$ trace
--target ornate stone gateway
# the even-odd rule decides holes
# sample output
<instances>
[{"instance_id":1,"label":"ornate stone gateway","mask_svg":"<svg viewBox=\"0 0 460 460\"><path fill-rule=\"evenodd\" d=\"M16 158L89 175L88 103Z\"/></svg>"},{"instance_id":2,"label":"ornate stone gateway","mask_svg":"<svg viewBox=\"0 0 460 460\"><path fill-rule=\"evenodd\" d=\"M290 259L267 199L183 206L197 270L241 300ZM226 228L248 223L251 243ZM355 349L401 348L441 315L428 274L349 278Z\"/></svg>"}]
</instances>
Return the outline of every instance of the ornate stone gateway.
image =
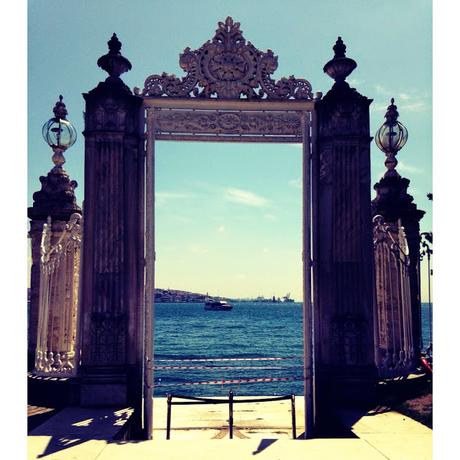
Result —
<instances>
[{"instance_id":1,"label":"ornate stone gateway","mask_svg":"<svg viewBox=\"0 0 460 460\"><path fill-rule=\"evenodd\" d=\"M82 405L129 404L134 407L133 436L151 438L152 432L154 258L154 176L155 142L160 140L303 143L303 313L305 416L305 437L312 437L315 420L320 418L332 395L363 394L362 388L372 382L375 371L373 357L372 250L370 209L369 100L349 87L345 80L357 64L345 56L345 46L340 38L334 47L335 56L323 69L337 82L322 100L320 92L314 98L310 82L292 76L275 81L272 76L278 65L277 58L271 50L262 52L244 38L239 24L229 17L220 23L213 38L197 50L186 49L180 57L180 66L187 74L182 78L166 74L148 76L142 90L135 88L134 95L119 77L131 68L131 63L120 53L121 45L115 34L109 42L109 52L98 60L99 64L110 76L85 96L85 206L81 309L82 350L80 372ZM314 380L320 382L321 392L314 390Z\"/></svg>"},{"instance_id":2,"label":"ornate stone gateway","mask_svg":"<svg viewBox=\"0 0 460 460\"><path fill-rule=\"evenodd\" d=\"M166 74L149 76L146 80L142 94L147 119L146 194L146 312L150 312L154 289L154 161L156 140L176 140L195 141L303 143L303 207L304 338L305 352L304 361L306 433L311 436L313 425L313 354L310 255L311 190L310 169L313 148L315 144L314 103L311 86L307 80L290 77L275 81L269 76L277 69L277 58L272 51L262 52L244 39L239 23L228 17L225 22L219 22L214 38L195 51L186 48L180 59L180 65L188 74L182 79ZM148 363L145 388L145 420L151 423L151 399L153 383L152 357L147 357ZM146 328L146 354L153 350L152 330ZM152 324L149 313L145 324Z\"/></svg>"}]
</instances>

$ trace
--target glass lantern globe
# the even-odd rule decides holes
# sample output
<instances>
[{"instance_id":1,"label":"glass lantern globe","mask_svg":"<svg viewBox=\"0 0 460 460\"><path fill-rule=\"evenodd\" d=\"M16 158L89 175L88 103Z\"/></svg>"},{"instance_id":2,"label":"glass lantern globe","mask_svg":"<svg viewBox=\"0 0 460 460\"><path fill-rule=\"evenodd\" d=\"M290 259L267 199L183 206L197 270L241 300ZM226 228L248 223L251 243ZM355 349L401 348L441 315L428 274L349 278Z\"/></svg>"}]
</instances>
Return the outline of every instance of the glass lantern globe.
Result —
<instances>
[{"instance_id":1,"label":"glass lantern globe","mask_svg":"<svg viewBox=\"0 0 460 460\"><path fill-rule=\"evenodd\" d=\"M43 125L42 132L43 137L51 148L56 149L65 150L70 147L75 143L77 136L75 128L68 120L57 117L51 119Z\"/></svg>"},{"instance_id":2,"label":"glass lantern globe","mask_svg":"<svg viewBox=\"0 0 460 460\"><path fill-rule=\"evenodd\" d=\"M375 141L380 150L386 153L394 153L400 150L404 146L407 141L408 137L408 132L405 126L398 122L399 121L391 122L386 121L380 128L377 132L375 137Z\"/></svg>"},{"instance_id":3,"label":"glass lantern globe","mask_svg":"<svg viewBox=\"0 0 460 460\"><path fill-rule=\"evenodd\" d=\"M376 133L375 137L375 141L379 149L385 153L389 154L391 153L395 154L406 144L408 137L408 131L404 125L397 121L398 116L397 107L394 103L394 99L392 97L390 106L388 106L385 116L386 120Z\"/></svg>"}]
</instances>

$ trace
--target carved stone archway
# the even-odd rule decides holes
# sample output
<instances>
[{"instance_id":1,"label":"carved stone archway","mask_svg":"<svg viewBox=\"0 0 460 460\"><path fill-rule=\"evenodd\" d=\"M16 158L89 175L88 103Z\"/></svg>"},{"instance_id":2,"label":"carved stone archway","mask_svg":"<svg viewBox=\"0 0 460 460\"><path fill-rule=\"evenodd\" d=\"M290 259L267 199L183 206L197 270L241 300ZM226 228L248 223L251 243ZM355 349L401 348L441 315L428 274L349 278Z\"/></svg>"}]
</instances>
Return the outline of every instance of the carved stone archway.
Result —
<instances>
[{"instance_id":1,"label":"carved stone archway","mask_svg":"<svg viewBox=\"0 0 460 460\"><path fill-rule=\"evenodd\" d=\"M270 77L278 66L276 57L271 50L264 52L257 49L243 37L240 24L228 16L225 22L219 22L215 37L193 52L188 47L180 57L180 67L188 73L183 79L167 74L149 76L146 80L142 94L147 121L146 192L146 299L145 310L147 314L145 324L152 324L153 314L149 313L154 295L154 173L155 140L192 141L301 143L303 147L302 163L303 191L303 253L304 383L306 436L311 436L314 424L313 409L313 364L311 254L311 161L316 143L314 100L310 83L304 79L297 79L292 76L275 81ZM151 425L153 378L153 357L146 357L152 365L147 367L145 387L145 420ZM146 331L146 351L153 350L152 328L148 327ZM151 432L151 427L147 426L147 432Z\"/></svg>"}]
</instances>

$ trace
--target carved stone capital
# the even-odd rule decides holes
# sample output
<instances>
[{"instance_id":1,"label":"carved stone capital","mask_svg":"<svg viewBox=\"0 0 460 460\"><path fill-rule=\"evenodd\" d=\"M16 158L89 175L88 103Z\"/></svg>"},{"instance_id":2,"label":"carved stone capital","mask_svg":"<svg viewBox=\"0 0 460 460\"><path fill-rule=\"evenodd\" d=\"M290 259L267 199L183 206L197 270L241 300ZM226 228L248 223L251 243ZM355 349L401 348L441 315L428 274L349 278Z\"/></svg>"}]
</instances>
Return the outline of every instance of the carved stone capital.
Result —
<instances>
[{"instance_id":1,"label":"carved stone capital","mask_svg":"<svg viewBox=\"0 0 460 460\"><path fill-rule=\"evenodd\" d=\"M89 132L102 131L136 133L139 131L139 112L142 102L142 98L126 93L121 89L103 87L99 86L83 96L86 100L85 123L85 137Z\"/></svg>"},{"instance_id":2,"label":"carved stone capital","mask_svg":"<svg viewBox=\"0 0 460 460\"><path fill-rule=\"evenodd\" d=\"M375 198L371 202L372 215L382 215L386 222L396 222L399 218L406 221L411 220L419 222L425 213L424 211L417 209L416 203L413 203L413 198L407 191L410 180L397 175L385 175L381 180L374 185L374 189L377 193Z\"/></svg>"},{"instance_id":3,"label":"carved stone capital","mask_svg":"<svg viewBox=\"0 0 460 460\"><path fill-rule=\"evenodd\" d=\"M71 180L67 172L61 168L54 168L45 176L41 176L40 181L42 186L40 191L34 192L33 197L34 202L33 206L28 208L28 217L33 220L41 220L45 221L49 215L53 220L60 220L67 221L73 213L82 213L81 209L77 204L74 190L78 185L76 181Z\"/></svg>"},{"instance_id":4,"label":"carved stone capital","mask_svg":"<svg viewBox=\"0 0 460 460\"><path fill-rule=\"evenodd\" d=\"M370 140L369 133L369 104L373 101L358 93L345 82L337 82L327 94L317 104L319 123L319 135L324 138L328 137L347 136L357 135Z\"/></svg>"}]
</instances>

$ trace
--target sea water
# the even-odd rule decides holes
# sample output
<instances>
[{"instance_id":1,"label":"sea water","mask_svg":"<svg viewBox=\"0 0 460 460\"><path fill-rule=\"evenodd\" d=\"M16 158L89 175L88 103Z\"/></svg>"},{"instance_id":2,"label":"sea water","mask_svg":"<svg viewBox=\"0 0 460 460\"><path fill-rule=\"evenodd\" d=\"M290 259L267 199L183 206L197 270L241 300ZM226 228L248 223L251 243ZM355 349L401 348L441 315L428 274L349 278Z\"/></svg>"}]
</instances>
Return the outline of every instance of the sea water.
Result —
<instances>
[{"instance_id":1,"label":"sea water","mask_svg":"<svg viewBox=\"0 0 460 460\"><path fill-rule=\"evenodd\" d=\"M272 395L303 394L303 384L301 380L303 372L302 303L266 303L234 302L232 311L206 311L202 303L155 303L154 344L155 366L160 366L154 372L154 396L163 396L168 393L198 396L212 396L227 395L230 388L238 395ZM422 319L423 341L426 347L429 342L429 311L428 304L422 304ZM256 383L243 383L252 379L281 379ZM239 383L225 383L229 380L243 380Z\"/></svg>"}]
</instances>

